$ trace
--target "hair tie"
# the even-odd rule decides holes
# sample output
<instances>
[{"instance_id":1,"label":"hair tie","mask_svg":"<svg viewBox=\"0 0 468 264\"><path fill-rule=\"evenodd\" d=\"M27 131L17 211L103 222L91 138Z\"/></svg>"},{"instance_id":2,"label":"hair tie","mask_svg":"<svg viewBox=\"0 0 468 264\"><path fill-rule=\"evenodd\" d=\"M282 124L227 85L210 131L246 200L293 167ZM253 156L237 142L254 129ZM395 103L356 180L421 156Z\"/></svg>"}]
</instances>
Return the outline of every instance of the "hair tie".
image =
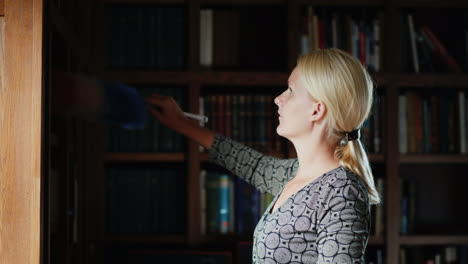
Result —
<instances>
[{"instance_id":1,"label":"hair tie","mask_svg":"<svg viewBox=\"0 0 468 264\"><path fill-rule=\"evenodd\" d=\"M346 146L349 141L351 141L356 140L360 138L360 129L357 129L350 132L344 132L344 136L340 141L340 146Z\"/></svg>"}]
</instances>

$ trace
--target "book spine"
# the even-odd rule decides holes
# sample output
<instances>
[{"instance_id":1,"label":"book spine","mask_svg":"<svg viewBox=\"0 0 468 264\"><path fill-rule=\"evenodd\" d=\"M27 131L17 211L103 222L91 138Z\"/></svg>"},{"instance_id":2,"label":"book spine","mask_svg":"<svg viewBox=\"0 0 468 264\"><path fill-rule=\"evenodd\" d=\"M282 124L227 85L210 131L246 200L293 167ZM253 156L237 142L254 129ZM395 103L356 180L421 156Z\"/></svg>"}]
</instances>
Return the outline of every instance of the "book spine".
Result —
<instances>
[{"instance_id":1,"label":"book spine","mask_svg":"<svg viewBox=\"0 0 468 264\"><path fill-rule=\"evenodd\" d=\"M200 173L200 224L200 234L202 235L206 235L207 233L207 225L206 227L207 221L207 204L206 183L206 170L201 170Z\"/></svg>"},{"instance_id":2,"label":"book spine","mask_svg":"<svg viewBox=\"0 0 468 264\"><path fill-rule=\"evenodd\" d=\"M409 13L407 17L408 19L409 35L411 47L413 62L413 64L414 72L419 73L419 69L418 52L416 48L416 42L415 29L414 25L413 16L410 14Z\"/></svg>"},{"instance_id":3,"label":"book spine","mask_svg":"<svg viewBox=\"0 0 468 264\"><path fill-rule=\"evenodd\" d=\"M399 151L401 154L405 154L408 152L407 133L407 116L406 111L407 113L406 107L407 107L406 103L407 99L406 95L399 95Z\"/></svg>"},{"instance_id":4,"label":"book spine","mask_svg":"<svg viewBox=\"0 0 468 264\"><path fill-rule=\"evenodd\" d=\"M219 216L219 229L221 234L227 234L229 230L229 200L230 196L229 191L229 176L226 174L224 174L219 177L219 195L220 199Z\"/></svg>"},{"instance_id":5,"label":"book spine","mask_svg":"<svg viewBox=\"0 0 468 264\"><path fill-rule=\"evenodd\" d=\"M463 91L459 91L458 94L458 106L459 116L458 114L459 120L459 125L460 131L459 135L460 147L460 153L465 154L467 153L466 138L466 118L465 113L466 115L465 109L466 111L465 100L465 94Z\"/></svg>"},{"instance_id":6,"label":"book spine","mask_svg":"<svg viewBox=\"0 0 468 264\"><path fill-rule=\"evenodd\" d=\"M375 72L380 72L380 63L381 65L380 58L380 44L381 46L380 37L380 21L379 19L375 19L374 21L373 19L373 36L374 42L373 40L374 50L374 68Z\"/></svg>"}]
</instances>

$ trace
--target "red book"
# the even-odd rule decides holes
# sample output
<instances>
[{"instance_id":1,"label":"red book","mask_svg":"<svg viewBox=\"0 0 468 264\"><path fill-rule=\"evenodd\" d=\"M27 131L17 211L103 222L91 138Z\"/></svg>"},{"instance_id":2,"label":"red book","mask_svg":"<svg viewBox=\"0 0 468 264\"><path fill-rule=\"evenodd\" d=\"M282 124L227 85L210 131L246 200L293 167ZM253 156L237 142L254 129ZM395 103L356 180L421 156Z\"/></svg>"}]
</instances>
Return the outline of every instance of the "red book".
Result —
<instances>
[{"instance_id":1,"label":"red book","mask_svg":"<svg viewBox=\"0 0 468 264\"><path fill-rule=\"evenodd\" d=\"M449 54L444 46L440 41L434 34L430 29L430 28L424 25L420 27L420 29L422 33L426 35L432 43L435 49L435 50L439 55L445 62L451 70L457 73L461 73L462 72L461 68L454 58Z\"/></svg>"}]
</instances>

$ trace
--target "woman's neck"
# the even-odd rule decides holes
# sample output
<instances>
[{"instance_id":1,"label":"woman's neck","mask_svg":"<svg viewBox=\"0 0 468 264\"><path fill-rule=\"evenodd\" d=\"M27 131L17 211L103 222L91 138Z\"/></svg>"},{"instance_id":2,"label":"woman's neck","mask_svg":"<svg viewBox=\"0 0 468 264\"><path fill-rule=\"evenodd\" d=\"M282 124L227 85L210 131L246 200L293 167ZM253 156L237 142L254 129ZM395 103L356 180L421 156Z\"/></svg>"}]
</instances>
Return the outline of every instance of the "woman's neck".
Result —
<instances>
[{"instance_id":1,"label":"woman's neck","mask_svg":"<svg viewBox=\"0 0 468 264\"><path fill-rule=\"evenodd\" d=\"M301 141L292 142L296 150L299 166L296 176L297 180L304 179L312 179L319 177L325 173L334 169L340 166L340 162L334 158L334 152L336 147L328 143L324 140L314 140L311 138L309 139L304 139Z\"/></svg>"}]
</instances>

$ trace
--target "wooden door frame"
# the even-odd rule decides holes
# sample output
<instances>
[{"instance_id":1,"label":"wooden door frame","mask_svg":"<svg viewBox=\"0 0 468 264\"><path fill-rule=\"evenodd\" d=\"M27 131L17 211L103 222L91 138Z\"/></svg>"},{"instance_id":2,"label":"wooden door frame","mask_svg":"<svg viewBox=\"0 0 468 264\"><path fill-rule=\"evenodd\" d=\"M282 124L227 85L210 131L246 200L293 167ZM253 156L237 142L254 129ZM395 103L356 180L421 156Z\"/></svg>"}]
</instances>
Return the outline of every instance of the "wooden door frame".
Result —
<instances>
[{"instance_id":1,"label":"wooden door frame","mask_svg":"<svg viewBox=\"0 0 468 264\"><path fill-rule=\"evenodd\" d=\"M0 254L2 263L21 263L36 264L40 263L41 229L41 169L42 105L42 79L43 57L42 53L43 27L43 0L0 0L0 133Z\"/></svg>"}]
</instances>

